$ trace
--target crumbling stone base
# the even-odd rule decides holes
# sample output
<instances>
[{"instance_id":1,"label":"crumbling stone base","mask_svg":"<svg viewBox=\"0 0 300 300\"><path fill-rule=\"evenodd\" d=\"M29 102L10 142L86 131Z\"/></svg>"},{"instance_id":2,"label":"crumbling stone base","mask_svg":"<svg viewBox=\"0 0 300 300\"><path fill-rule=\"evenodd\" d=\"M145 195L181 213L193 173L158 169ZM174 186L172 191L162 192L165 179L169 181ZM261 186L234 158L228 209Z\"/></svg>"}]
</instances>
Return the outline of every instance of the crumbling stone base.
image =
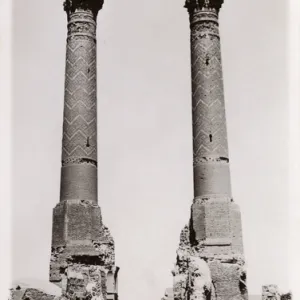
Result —
<instances>
[{"instance_id":1,"label":"crumbling stone base","mask_svg":"<svg viewBox=\"0 0 300 300\"><path fill-rule=\"evenodd\" d=\"M280 293L279 293L277 285L264 285L262 288L262 300L280 300L281 298Z\"/></svg>"},{"instance_id":2,"label":"crumbling stone base","mask_svg":"<svg viewBox=\"0 0 300 300\"><path fill-rule=\"evenodd\" d=\"M177 257L175 266L172 272L173 276L173 293L167 293L163 299L170 299L172 296L174 300L184 300L188 299L195 300L204 300L208 299L213 300L247 300L248 298L246 283L245 260L241 252L236 251L236 248L222 238L219 243L210 243L197 240L197 233L193 227L193 218L199 217L192 209L192 215L190 224L185 226L182 231L180 237L180 243L177 252Z\"/></svg>"},{"instance_id":3,"label":"crumbling stone base","mask_svg":"<svg viewBox=\"0 0 300 300\"><path fill-rule=\"evenodd\" d=\"M104 268L100 266L87 265L79 264L74 264L67 267L65 274L62 293L63 293L61 300L77 299L100 300L106 300L106 273Z\"/></svg>"},{"instance_id":4,"label":"crumbling stone base","mask_svg":"<svg viewBox=\"0 0 300 300\"><path fill-rule=\"evenodd\" d=\"M108 229L102 224L101 210L96 202L84 200L70 200L68 201L62 201L53 209L53 226L52 243L50 267L50 282L51 282L62 288L63 299L69 299L106 300L107 296L106 287L108 278L115 268L115 264L114 241ZM116 288L109 294L117 294Z\"/></svg>"}]
</instances>

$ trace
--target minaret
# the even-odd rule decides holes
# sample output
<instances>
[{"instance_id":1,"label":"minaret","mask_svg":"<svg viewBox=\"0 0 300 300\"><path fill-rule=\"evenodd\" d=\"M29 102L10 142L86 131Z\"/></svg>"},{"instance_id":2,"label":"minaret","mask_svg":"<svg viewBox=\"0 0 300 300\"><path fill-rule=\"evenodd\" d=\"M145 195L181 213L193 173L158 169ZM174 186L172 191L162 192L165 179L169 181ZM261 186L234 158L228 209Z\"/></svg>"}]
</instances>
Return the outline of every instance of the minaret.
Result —
<instances>
[{"instance_id":1,"label":"minaret","mask_svg":"<svg viewBox=\"0 0 300 300\"><path fill-rule=\"evenodd\" d=\"M97 185L97 121L96 40L96 22L98 11L102 8L103 0L65 0L64 7L67 14L68 26L66 58L64 106L60 201L54 209L53 218L52 246L50 268L50 281L62 287L63 293L67 299L101 295L105 299L110 298L117 299L117 275L118 269L115 265L114 248L114 242L108 230L102 223L101 211L98 204Z\"/></svg>"},{"instance_id":2,"label":"minaret","mask_svg":"<svg viewBox=\"0 0 300 300\"><path fill-rule=\"evenodd\" d=\"M219 12L224 0L186 0L185 6L189 13L191 36L191 62L192 96L193 147L194 198L191 210L190 224L182 231L179 248L177 252L177 262L173 271L174 279L174 296L175 300L192 299L202 299L237 300L248 299L246 284L246 275L244 264L241 218L239 207L233 202L231 190L226 121L219 30Z\"/></svg>"}]
</instances>

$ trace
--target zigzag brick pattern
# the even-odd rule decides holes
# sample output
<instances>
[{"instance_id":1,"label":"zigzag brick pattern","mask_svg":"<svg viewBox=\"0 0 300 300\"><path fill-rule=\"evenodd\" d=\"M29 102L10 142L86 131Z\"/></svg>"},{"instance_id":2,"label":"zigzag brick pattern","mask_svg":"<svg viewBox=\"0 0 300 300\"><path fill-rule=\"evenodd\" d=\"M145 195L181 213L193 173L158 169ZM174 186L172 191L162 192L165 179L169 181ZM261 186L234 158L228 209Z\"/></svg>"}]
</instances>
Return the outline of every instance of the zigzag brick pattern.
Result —
<instances>
[{"instance_id":1,"label":"zigzag brick pattern","mask_svg":"<svg viewBox=\"0 0 300 300\"><path fill-rule=\"evenodd\" d=\"M192 99L194 178L194 199L191 209L190 223L183 229L177 254L175 267L172 272L174 277L172 293L168 294L163 300L209 299L214 300L248 300L247 290L245 262L243 250L241 215L238 205L233 202L231 190L229 161L223 85L218 16L223 0L186 0L185 6L188 10L190 18L191 38Z\"/></svg>"},{"instance_id":2,"label":"zigzag brick pattern","mask_svg":"<svg viewBox=\"0 0 300 300\"><path fill-rule=\"evenodd\" d=\"M75 13L71 15L69 22L69 33L67 45L66 64L65 87L64 117L63 130L63 137L62 158L63 164L67 164L72 161L81 158L97 161L97 128L96 105L96 44L95 37L96 25L89 14L79 13Z\"/></svg>"},{"instance_id":3,"label":"zigzag brick pattern","mask_svg":"<svg viewBox=\"0 0 300 300\"><path fill-rule=\"evenodd\" d=\"M97 15L103 4L103 0L65 0L64 6L68 19L68 31L66 57L63 133L60 201L53 210L53 228L50 267L50 281L62 288L62 299L68 300L79 299L88 299L117 300L117 275L118 269L115 264L114 241L108 229L102 222L101 210L98 204L97 179L97 126L96 81L96 21Z\"/></svg>"},{"instance_id":4,"label":"zigzag brick pattern","mask_svg":"<svg viewBox=\"0 0 300 300\"><path fill-rule=\"evenodd\" d=\"M194 13L191 18L191 56L192 78L192 101L193 123L193 141L194 163L196 164L204 157L219 157L228 158L227 132L226 125L222 72L220 44L217 16L215 13L201 11L198 13Z\"/></svg>"}]
</instances>

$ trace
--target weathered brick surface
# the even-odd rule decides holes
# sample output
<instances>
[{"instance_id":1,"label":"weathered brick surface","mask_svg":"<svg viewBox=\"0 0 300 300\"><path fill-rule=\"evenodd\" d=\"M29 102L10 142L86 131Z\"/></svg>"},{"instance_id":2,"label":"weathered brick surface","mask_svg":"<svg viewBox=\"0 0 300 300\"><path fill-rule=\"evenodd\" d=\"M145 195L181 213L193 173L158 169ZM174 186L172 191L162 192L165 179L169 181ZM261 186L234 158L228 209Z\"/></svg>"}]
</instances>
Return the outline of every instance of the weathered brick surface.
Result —
<instances>
[{"instance_id":1,"label":"weathered brick surface","mask_svg":"<svg viewBox=\"0 0 300 300\"><path fill-rule=\"evenodd\" d=\"M194 177L195 197L207 197L215 195L224 195L231 196L230 174L229 167L229 163L211 162L201 163L197 164L194 168Z\"/></svg>"},{"instance_id":2,"label":"weathered brick surface","mask_svg":"<svg viewBox=\"0 0 300 300\"><path fill-rule=\"evenodd\" d=\"M206 238L213 239L225 238L230 239L230 225L229 216L230 204L226 201L208 201L205 205L205 214L206 234Z\"/></svg>"},{"instance_id":3,"label":"weathered brick surface","mask_svg":"<svg viewBox=\"0 0 300 300\"><path fill-rule=\"evenodd\" d=\"M226 120L219 32L218 23L218 16L223 0L212 0L204 1L186 0L186 5L190 16L191 44L192 98L194 185L194 200L191 210L190 225L182 230L174 271L173 296L174 300L198 299L229 300L248 300L242 237L241 216L239 208L232 200L227 136Z\"/></svg>"},{"instance_id":4,"label":"weathered brick surface","mask_svg":"<svg viewBox=\"0 0 300 300\"><path fill-rule=\"evenodd\" d=\"M192 84L192 108L193 130L193 148L194 170L194 193L196 197L208 194L219 194L230 195L230 177L228 163L228 150L227 133L222 71L220 43L217 11L212 8L200 9L195 1L192 6L189 6L191 30L191 62Z\"/></svg>"},{"instance_id":5,"label":"weathered brick surface","mask_svg":"<svg viewBox=\"0 0 300 300\"><path fill-rule=\"evenodd\" d=\"M114 242L107 228L102 225L101 234L97 239L88 239L88 238L79 240L67 239L65 245L63 246L52 247L50 267L50 281L57 284L61 287L61 282L63 279L63 275L67 267L71 265L76 262L81 262L84 264L100 265L107 269L107 271L111 270L115 265Z\"/></svg>"},{"instance_id":6,"label":"weathered brick surface","mask_svg":"<svg viewBox=\"0 0 300 300\"><path fill-rule=\"evenodd\" d=\"M195 232L195 236L198 242L204 241L207 239L229 239L231 243L230 212L230 202L224 198L224 201L217 201L211 200L201 203L194 203L192 206L192 219L193 229Z\"/></svg>"},{"instance_id":7,"label":"weathered brick surface","mask_svg":"<svg viewBox=\"0 0 300 300\"><path fill-rule=\"evenodd\" d=\"M194 232L196 241L204 245L210 246L208 251L213 254L229 254L233 253L238 254L243 254L242 228L241 221L241 215L239 206L230 199L214 198L203 201L197 199L192 206L191 219L191 228Z\"/></svg>"},{"instance_id":8,"label":"weathered brick surface","mask_svg":"<svg viewBox=\"0 0 300 300\"><path fill-rule=\"evenodd\" d=\"M217 299L228 300L244 300L246 295L241 287L241 265L234 263L225 263L218 260L214 260L208 263L211 272L214 289L213 293L214 293Z\"/></svg>"},{"instance_id":9,"label":"weathered brick surface","mask_svg":"<svg viewBox=\"0 0 300 300\"><path fill-rule=\"evenodd\" d=\"M61 202L54 208L53 213L53 228L52 247L65 246L69 242L73 241L88 240L97 240L101 238L101 232L102 224L101 211L99 206L90 201L78 200L73 201L67 201Z\"/></svg>"},{"instance_id":10,"label":"weathered brick surface","mask_svg":"<svg viewBox=\"0 0 300 300\"><path fill-rule=\"evenodd\" d=\"M240 209L239 207L236 203L232 202L231 204L230 217L231 230L232 238L232 249L234 253L236 253L243 254L244 252L243 242L242 231L242 222Z\"/></svg>"},{"instance_id":11,"label":"weathered brick surface","mask_svg":"<svg viewBox=\"0 0 300 300\"><path fill-rule=\"evenodd\" d=\"M97 170L96 166L87 164L82 164L78 165L73 165L63 166L61 170L61 201L70 200L78 200L82 199L87 200L91 200L97 203Z\"/></svg>"},{"instance_id":12,"label":"weathered brick surface","mask_svg":"<svg viewBox=\"0 0 300 300\"><path fill-rule=\"evenodd\" d=\"M62 148L62 157L60 203L53 209L53 227L50 272L50 281L61 287L63 292L62 300L80 299L101 300L110 299L114 300L117 295L117 274L115 265L114 242L109 231L102 223L101 211L98 205L97 184L97 110L96 87L97 83L96 74L96 21L98 10L102 8L103 0L66 0L64 5L68 18L68 32L66 58L64 112Z\"/></svg>"}]
</instances>

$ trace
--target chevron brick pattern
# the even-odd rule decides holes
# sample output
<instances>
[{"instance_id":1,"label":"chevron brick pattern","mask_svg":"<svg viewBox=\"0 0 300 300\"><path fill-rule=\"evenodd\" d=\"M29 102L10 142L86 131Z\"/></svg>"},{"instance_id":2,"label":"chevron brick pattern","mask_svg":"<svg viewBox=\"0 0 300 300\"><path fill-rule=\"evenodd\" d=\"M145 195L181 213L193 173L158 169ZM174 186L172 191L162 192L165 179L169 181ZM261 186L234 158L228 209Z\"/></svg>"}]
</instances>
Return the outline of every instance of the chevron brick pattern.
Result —
<instances>
[{"instance_id":1,"label":"chevron brick pattern","mask_svg":"<svg viewBox=\"0 0 300 300\"><path fill-rule=\"evenodd\" d=\"M192 78L192 102L193 124L193 141L194 163L199 161L204 157L228 157L227 133L226 124L225 110L223 86L223 80L221 60L220 41L218 34L218 22L211 19L214 14L202 12L203 21L197 22L191 27L191 56Z\"/></svg>"},{"instance_id":2,"label":"chevron brick pattern","mask_svg":"<svg viewBox=\"0 0 300 300\"><path fill-rule=\"evenodd\" d=\"M96 87L96 44L94 39L84 36L69 37L67 44L65 87L63 135L62 160L65 165L70 161L74 161L74 158L86 158L95 161L97 160L97 130ZM81 16L79 29L82 28L82 20L83 16ZM86 26L87 30L91 29L95 30L95 28L90 26ZM89 35L92 36L93 32Z\"/></svg>"}]
</instances>

